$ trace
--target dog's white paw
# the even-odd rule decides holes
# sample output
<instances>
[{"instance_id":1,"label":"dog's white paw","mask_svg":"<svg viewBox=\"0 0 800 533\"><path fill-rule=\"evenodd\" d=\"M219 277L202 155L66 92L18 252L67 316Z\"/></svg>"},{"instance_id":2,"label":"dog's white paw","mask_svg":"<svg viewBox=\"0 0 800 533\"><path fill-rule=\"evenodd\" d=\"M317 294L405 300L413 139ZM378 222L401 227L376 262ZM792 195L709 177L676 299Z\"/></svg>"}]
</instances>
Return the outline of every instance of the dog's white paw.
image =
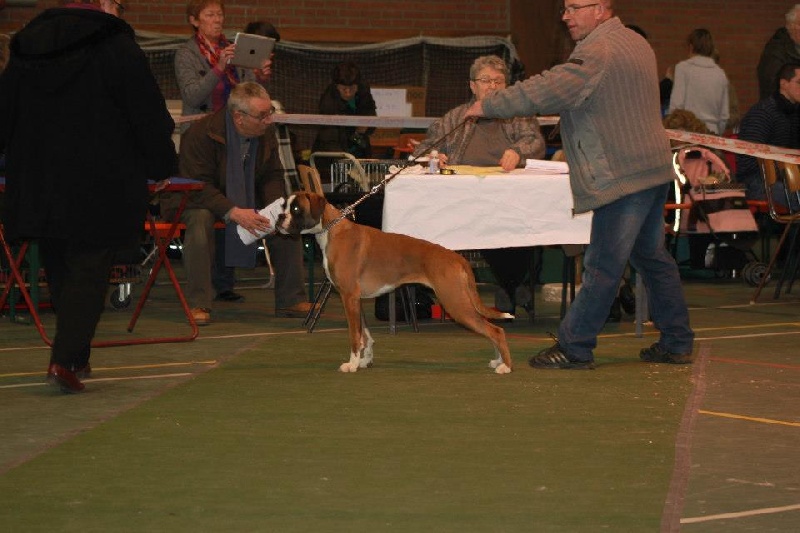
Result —
<instances>
[{"instance_id":1,"label":"dog's white paw","mask_svg":"<svg viewBox=\"0 0 800 533\"><path fill-rule=\"evenodd\" d=\"M509 368L506 364L501 362L495 369L495 373L498 374L508 374L512 372L511 368Z\"/></svg>"},{"instance_id":2,"label":"dog's white paw","mask_svg":"<svg viewBox=\"0 0 800 533\"><path fill-rule=\"evenodd\" d=\"M358 365L353 365L349 362L347 362L340 365L339 370L340 372L347 373L353 373L357 372L358 368Z\"/></svg>"},{"instance_id":3,"label":"dog's white paw","mask_svg":"<svg viewBox=\"0 0 800 533\"><path fill-rule=\"evenodd\" d=\"M496 369L501 365L503 364L503 361L501 357L497 357L496 359L490 360L489 364L490 368L495 369Z\"/></svg>"}]
</instances>

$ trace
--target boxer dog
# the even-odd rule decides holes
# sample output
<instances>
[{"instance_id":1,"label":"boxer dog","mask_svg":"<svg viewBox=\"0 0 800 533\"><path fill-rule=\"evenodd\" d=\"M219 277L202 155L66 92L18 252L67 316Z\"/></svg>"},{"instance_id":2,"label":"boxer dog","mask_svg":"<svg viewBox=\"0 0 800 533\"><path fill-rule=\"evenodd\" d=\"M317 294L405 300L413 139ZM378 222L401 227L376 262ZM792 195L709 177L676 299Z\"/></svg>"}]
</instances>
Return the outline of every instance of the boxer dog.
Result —
<instances>
[{"instance_id":1,"label":"boxer dog","mask_svg":"<svg viewBox=\"0 0 800 533\"><path fill-rule=\"evenodd\" d=\"M275 229L286 234L314 234L323 254L323 264L327 277L340 294L346 314L351 344L350 360L339 367L341 372L352 372L372 366L374 342L362 318L361 299L377 297L408 283L420 283L433 289L440 303L455 321L490 340L494 346L496 358L489 363L498 375L510 373L513 366L503 329L491 323L486 319L506 319L514 316L485 307L479 298L473 273L469 263L459 254L433 243L399 234L385 233L374 228L357 224L343 217L341 211L329 204L323 196L314 193L300 192L289 197L283 214L278 217Z\"/></svg>"}]
</instances>

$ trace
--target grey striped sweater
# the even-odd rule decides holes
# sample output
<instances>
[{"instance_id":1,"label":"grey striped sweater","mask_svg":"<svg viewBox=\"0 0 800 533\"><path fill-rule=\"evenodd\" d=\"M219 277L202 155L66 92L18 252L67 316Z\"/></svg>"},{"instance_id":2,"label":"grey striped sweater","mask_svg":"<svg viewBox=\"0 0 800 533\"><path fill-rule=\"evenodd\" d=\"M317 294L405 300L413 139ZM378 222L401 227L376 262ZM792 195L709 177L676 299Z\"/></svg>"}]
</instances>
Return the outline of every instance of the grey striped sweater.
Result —
<instances>
[{"instance_id":1,"label":"grey striped sweater","mask_svg":"<svg viewBox=\"0 0 800 533\"><path fill-rule=\"evenodd\" d=\"M655 56L650 46L641 36L626 27L615 17L602 23L578 44L566 62L514 85L483 100L483 110L487 117L504 118L537 114L560 114L562 139L567 160L570 166L570 179L576 213L582 213L610 203L624 196L674 180L669 142L661 122L657 65Z\"/></svg>"}]
</instances>

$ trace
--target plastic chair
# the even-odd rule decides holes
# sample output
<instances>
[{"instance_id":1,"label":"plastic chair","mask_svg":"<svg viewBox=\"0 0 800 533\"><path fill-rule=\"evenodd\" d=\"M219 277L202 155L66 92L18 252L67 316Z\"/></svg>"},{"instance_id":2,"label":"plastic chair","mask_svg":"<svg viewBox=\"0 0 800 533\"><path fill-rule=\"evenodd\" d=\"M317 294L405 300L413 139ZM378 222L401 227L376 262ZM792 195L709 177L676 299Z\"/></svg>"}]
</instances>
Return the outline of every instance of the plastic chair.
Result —
<instances>
[{"instance_id":1,"label":"plastic chair","mask_svg":"<svg viewBox=\"0 0 800 533\"><path fill-rule=\"evenodd\" d=\"M769 279L778 257L790 231L794 230L791 240L784 267L776 287L774 298L778 299L783 282L788 281L787 293L791 290L793 279L797 269L797 254L796 249L798 233L797 225L800 224L800 211L785 210L781 205L777 204L773 195L773 186L782 180L785 186L784 190L786 205L792 205L789 201L792 196L797 200L800 196L800 169L797 164L758 158L764 181L770 218L777 223L785 226L768 266L753 296L751 303L756 302L763 288Z\"/></svg>"},{"instance_id":2,"label":"plastic chair","mask_svg":"<svg viewBox=\"0 0 800 533\"><path fill-rule=\"evenodd\" d=\"M307 192L312 192L324 196L324 193L319 173L317 169L308 165L298 164L297 169L303 190Z\"/></svg>"},{"instance_id":3,"label":"plastic chair","mask_svg":"<svg viewBox=\"0 0 800 533\"><path fill-rule=\"evenodd\" d=\"M296 168L298 173L303 191L316 193L324 196L323 190L319 173L316 168L302 164L298 164ZM303 235L304 247L306 254L306 260L308 264L308 272L309 300L313 301L315 296L314 291L314 267L316 259L316 249L317 245L313 236L309 235ZM310 316L313 309L309 313ZM323 283L327 282L326 279Z\"/></svg>"}]
</instances>

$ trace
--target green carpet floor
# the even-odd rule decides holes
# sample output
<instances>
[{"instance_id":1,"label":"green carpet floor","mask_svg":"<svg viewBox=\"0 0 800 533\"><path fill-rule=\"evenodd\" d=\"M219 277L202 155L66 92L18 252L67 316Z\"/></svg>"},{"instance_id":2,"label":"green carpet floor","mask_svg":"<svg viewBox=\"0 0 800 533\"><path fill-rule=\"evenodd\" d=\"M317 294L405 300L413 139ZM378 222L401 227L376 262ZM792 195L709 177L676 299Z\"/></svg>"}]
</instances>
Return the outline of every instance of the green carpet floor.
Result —
<instances>
[{"instance_id":1,"label":"green carpet floor","mask_svg":"<svg viewBox=\"0 0 800 533\"><path fill-rule=\"evenodd\" d=\"M333 298L315 333L307 334L298 321L270 317L271 291L250 287L245 304L219 304L212 322L194 342L100 349L93 353L95 373L83 395L64 396L41 384L48 353L33 328L0 320L0 529L15 532L46 531L507 532L660 531L665 508L672 505L687 522L681 531L793 531L798 511L694 523L693 518L800 503L796 441L800 418L796 340L800 330L800 307L791 297L750 307L745 303L752 290L737 283L712 281L685 284L699 346L710 354L701 409L714 413L738 413L741 420L699 413L680 502L668 502L685 406L696 390L696 367L642 364L636 354L656 338L651 327L644 338L635 338L630 317L606 327L597 352L597 371L535 371L525 364L528 356L551 343L546 333L558 327L557 303L538 301L536 323L520 319L505 326L516 365L512 375L497 376L486 365L493 354L488 342L450 323L426 322L418 335L406 327L393 336L367 312L376 342L375 367L349 375L338 373L338 365L347 359L348 341L340 304ZM186 327L167 286L156 290L134 335ZM105 313L99 335L106 338L122 335L131 311Z\"/></svg>"}]
</instances>

